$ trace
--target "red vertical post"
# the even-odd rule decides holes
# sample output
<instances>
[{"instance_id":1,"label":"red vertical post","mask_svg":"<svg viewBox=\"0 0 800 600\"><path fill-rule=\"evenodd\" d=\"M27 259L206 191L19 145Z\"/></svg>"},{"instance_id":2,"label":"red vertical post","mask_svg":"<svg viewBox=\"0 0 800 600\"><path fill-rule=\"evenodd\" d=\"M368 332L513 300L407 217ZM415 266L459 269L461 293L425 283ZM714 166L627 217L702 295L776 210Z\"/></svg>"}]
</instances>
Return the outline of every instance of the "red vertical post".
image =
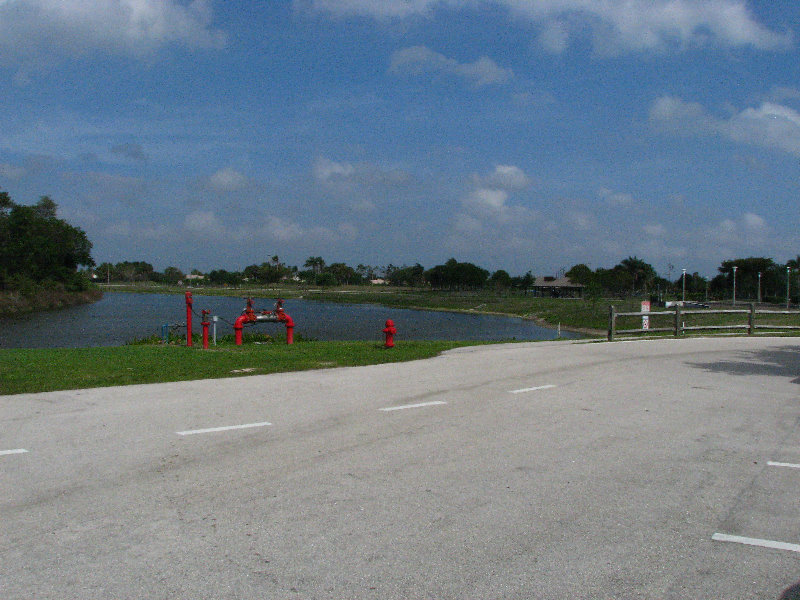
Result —
<instances>
[{"instance_id":1,"label":"red vertical post","mask_svg":"<svg viewBox=\"0 0 800 600\"><path fill-rule=\"evenodd\" d=\"M294 321L289 318L286 323L287 345L293 344L293 339Z\"/></svg>"},{"instance_id":2,"label":"red vertical post","mask_svg":"<svg viewBox=\"0 0 800 600\"><path fill-rule=\"evenodd\" d=\"M185 292L186 304L186 310L187 318L186 316L187 330L187 347L192 347L192 305L193 301L191 291Z\"/></svg>"},{"instance_id":3,"label":"red vertical post","mask_svg":"<svg viewBox=\"0 0 800 600\"><path fill-rule=\"evenodd\" d=\"M210 323L207 319L207 315L211 312L207 310L202 310L202 316L203 320L201 324L202 326L202 335L203 349L209 349L209 327Z\"/></svg>"}]
</instances>

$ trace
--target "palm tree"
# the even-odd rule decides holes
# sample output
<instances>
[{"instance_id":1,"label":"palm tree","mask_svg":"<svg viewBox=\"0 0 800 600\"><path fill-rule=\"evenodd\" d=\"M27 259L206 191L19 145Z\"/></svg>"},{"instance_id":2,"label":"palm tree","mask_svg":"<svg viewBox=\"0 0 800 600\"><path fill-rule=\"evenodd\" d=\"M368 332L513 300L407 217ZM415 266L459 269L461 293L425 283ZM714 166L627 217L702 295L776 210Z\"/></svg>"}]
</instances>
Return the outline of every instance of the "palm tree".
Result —
<instances>
[{"instance_id":1,"label":"palm tree","mask_svg":"<svg viewBox=\"0 0 800 600\"><path fill-rule=\"evenodd\" d=\"M305 261L304 266L312 269L315 274L321 273L325 266L325 262L323 258L318 256L319 257L310 257Z\"/></svg>"},{"instance_id":2,"label":"palm tree","mask_svg":"<svg viewBox=\"0 0 800 600\"><path fill-rule=\"evenodd\" d=\"M648 284L654 279L656 275L655 271L651 265L634 256L624 259L619 265L632 276L632 291L635 292L637 282L641 282L643 291L647 291Z\"/></svg>"}]
</instances>

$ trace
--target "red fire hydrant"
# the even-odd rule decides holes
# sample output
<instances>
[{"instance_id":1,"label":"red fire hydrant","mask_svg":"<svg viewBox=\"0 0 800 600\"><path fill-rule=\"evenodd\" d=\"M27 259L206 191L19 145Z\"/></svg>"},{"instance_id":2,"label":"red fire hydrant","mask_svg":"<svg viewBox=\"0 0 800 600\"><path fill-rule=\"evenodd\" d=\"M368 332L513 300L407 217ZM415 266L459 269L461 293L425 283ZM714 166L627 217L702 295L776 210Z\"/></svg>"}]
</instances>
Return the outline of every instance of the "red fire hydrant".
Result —
<instances>
[{"instance_id":1,"label":"red fire hydrant","mask_svg":"<svg viewBox=\"0 0 800 600\"><path fill-rule=\"evenodd\" d=\"M394 348L394 343L393 339L397 331L392 320L388 318L385 323L385 328L382 330L385 335L385 348Z\"/></svg>"}]
</instances>

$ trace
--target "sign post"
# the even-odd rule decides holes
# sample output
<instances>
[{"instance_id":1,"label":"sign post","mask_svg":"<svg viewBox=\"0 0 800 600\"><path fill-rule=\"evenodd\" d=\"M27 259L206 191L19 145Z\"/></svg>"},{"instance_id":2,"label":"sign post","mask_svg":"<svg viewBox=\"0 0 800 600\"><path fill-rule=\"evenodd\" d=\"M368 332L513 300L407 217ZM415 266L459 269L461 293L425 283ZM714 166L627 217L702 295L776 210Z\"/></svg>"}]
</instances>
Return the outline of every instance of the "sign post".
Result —
<instances>
[{"instance_id":1,"label":"sign post","mask_svg":"<svg viewBox=\"0 0 800 600\"><path fill-rule=\"evenodd\" d=\"M650 312L651 305L650 301L641 301L641 312ZM642 330L649 330L649 316L643 314L642 319Z\"/></svg>"}]
</instances>

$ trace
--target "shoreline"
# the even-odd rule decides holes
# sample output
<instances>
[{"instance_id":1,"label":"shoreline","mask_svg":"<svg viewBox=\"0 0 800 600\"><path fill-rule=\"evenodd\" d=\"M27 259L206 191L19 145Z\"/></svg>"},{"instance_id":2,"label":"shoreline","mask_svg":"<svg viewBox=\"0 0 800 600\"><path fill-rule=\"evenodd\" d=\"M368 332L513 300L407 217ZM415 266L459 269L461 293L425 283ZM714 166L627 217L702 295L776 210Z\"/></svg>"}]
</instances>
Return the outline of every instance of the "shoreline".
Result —
<instances>
[{"instance_id":1,"label":"shoreline","mask_svg":"<svg viewBox=\"0 0 800 600\"><path fill-rule=\"evenodd\" d=\"M286 299L296 298L344 304L354 304L353 296L362 295L367 297L355 303L373 304L390 308L401 308L416 310L499 316L517 318L534 322L538 326L555 330L560 326L562 330L580 334L589 337L601 337L606 335L606 329L596 328L574 325L564 321L551 322L531 312L524 313L509 311L488 310L477 308L468 308L433 306L426 306L413 303L409 304L395 301L403 298L404 294L418 296L432 290L402 289L376 289L359 287L351 289L323 289L315 287L305 289L289 287L261 288L223 288L160 286L161 285L100 284L101 288L111 292L182 294L188 291L201 295L222 296L282 297ZM318 293L322 298L314 298ZM480 295L476 298L480 303Z\"/></svg>"},{"instance_id":2,"label":"shoreline","mask_svg":"<svg viewBox=\"0 0 800 600\"><path fill-rule=\"evenodd\" d=\"M0 318L18 318L30 314L40 312L47 312L80 305L93 303L100 300L103 296L103 291L99 289L93 289L77 292L69 292L61 290L43 289L31 295L14 290L0 292Z\"/></svg>"}]
</instances>

